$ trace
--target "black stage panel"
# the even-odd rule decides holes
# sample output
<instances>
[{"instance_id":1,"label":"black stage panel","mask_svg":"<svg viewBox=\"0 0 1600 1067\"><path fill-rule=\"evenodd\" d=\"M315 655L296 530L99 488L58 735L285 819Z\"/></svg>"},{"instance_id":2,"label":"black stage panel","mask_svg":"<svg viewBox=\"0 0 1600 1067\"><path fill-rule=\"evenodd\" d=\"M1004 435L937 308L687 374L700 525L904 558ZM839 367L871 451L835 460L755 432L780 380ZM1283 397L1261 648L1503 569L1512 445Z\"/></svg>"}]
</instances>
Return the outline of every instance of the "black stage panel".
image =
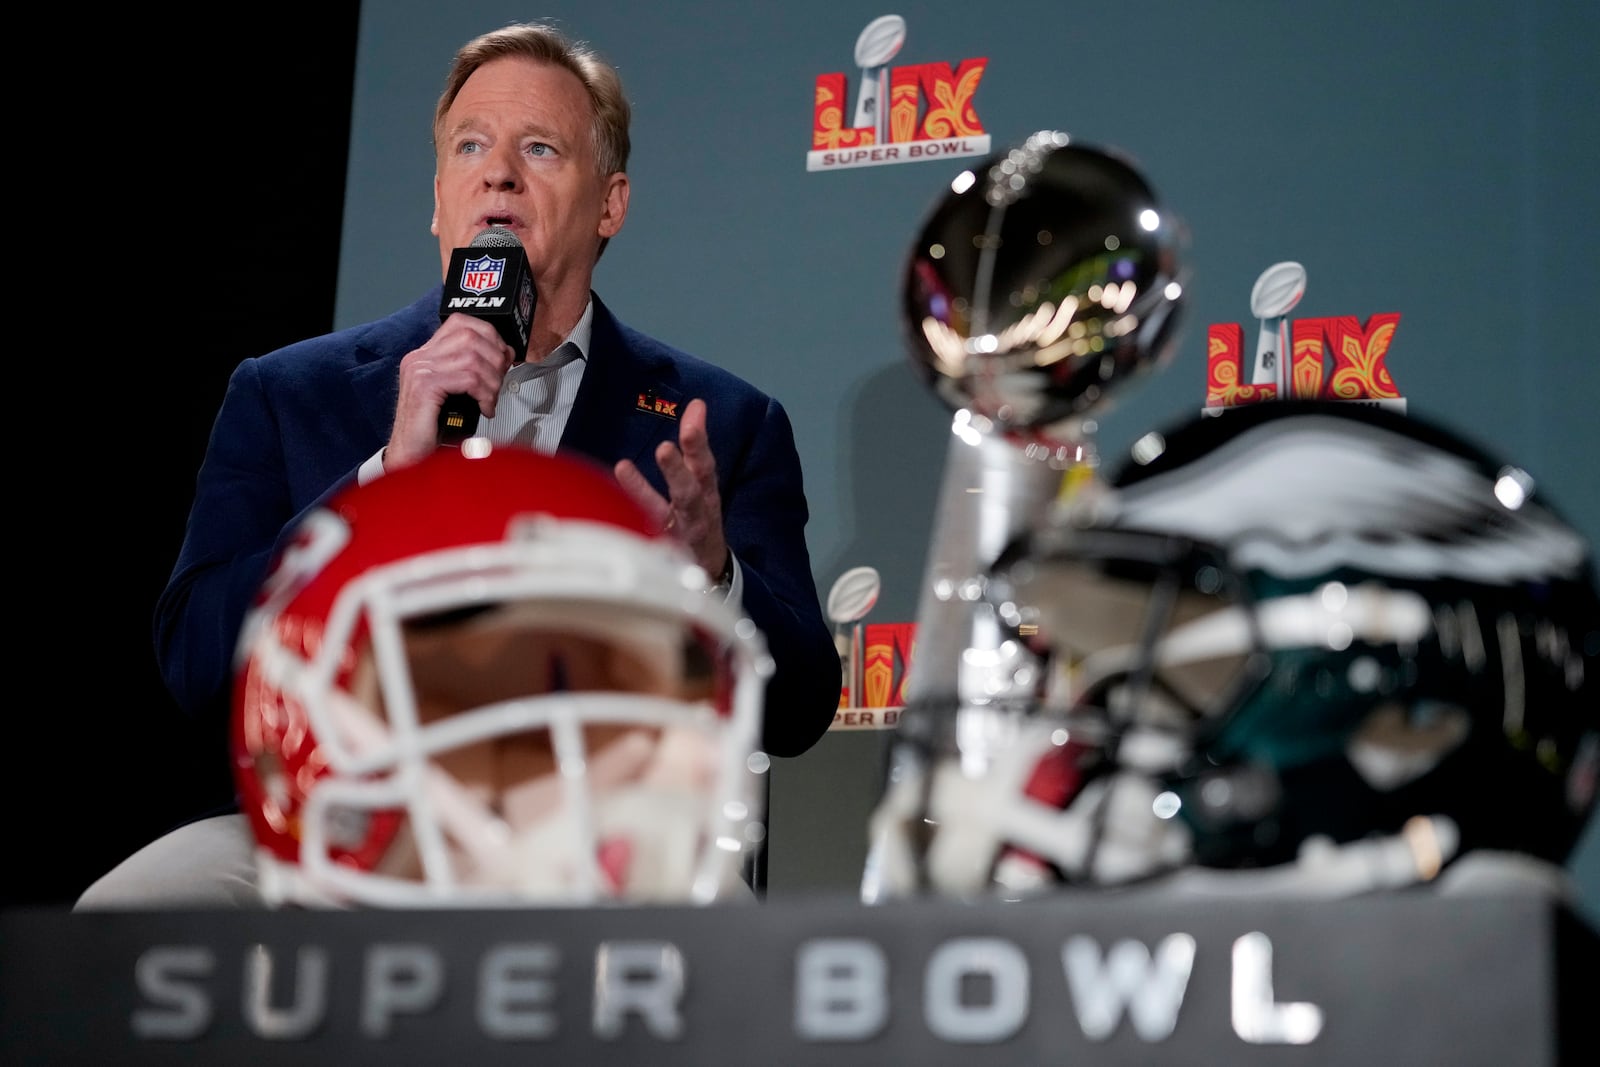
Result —
<instances>
[{"instance_id":1,"label":"black stage panel","mask_svg":"<svg viewBox=\"0 0 1600 1067\"><path fill-rule=\"evenodd\" d=\"M1332 902L1270 900L1184 901L1068 894L1023 904L918 902L868 908L845 898L727 907L476 911L77 913L19 908L0 915L0 1061L57 1064L586 1064L716 1065L1165 1064L1594 1064L1596 932L1558 904L1538 896L1442 897L1401 894Z\"/></svg>"}]
</instances>

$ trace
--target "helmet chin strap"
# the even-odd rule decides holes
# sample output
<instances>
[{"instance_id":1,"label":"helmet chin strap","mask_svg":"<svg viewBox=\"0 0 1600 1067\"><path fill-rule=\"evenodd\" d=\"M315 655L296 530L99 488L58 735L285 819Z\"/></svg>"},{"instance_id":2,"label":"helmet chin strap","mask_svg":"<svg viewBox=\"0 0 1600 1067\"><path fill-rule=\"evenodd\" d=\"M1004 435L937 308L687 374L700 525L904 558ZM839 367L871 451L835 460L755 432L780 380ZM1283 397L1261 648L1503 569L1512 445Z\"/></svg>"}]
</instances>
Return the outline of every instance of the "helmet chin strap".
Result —
<instances>
[{"instance_id":1,"label":"helmet chin strap","mask_svg":"<svg viewBox=\"0 0 1600 1067\"><path fill-rule=\"evenodd\" d=\"M1412 817L1397 834L1340 844L1319 837L1306 840L1296 861L1273 867L1237 871L1187 867L1148 885L1152 891L1206 897L1284 896L1310 898L1338 898L1432 882L1456 855L1460 842L1458 828L1450 818L1439 815Z\"/></svg>"},{"instance_id":2,"label":"helmet chin strap","mask_svg":"<svg viewBox=\"0 0 1600 1067\"><path fill-rule=\"evenodd\" d=\"M716 717L712 708L690 709L664 698L607 696L616 721L656 720L661 727L627 731L600 749L591 749L584 740L584 705L593 719L602 700L597 694L528 698L478 710L477 717L502 728L536 718L550 730L558 769L517 784L518 796L502 810L427 757L406 763L422 776L376 782L322 781L307 801L307 864L354 899L397 904L454 891L513 900L537 897L576 902L614 897L674 898L709 875L696 869L701 852L694 840L707 832L707 795L716 771L715 743L698 719ZM358 877L327 862L326 832L329 813L341 805L370 811L390 807L409 809L411 835L422 865L422 882L369 873ZM336 716L358 760L391 751L397 736L371 709L342 693L333 693ZM487 725L479 722L468 739L447 728L440 732L445 742L481 741ZM656 829L648 836L627 829L648 824ZM613 871L602 854L618 860Z\"/></svg>"},{"instance_id":3,"label":"helmet chin strap","mask_svg":"<svg viewBox=\"0 0 1600 1067\"><path fill-rule=\"evenodd\" d=\"M515 830L507 847L493 857L493 866L480 872L491 887L528 896L575 902L615 899L672 901L678 899L695 883L708 832L708 802L705 789L691 775L663 773L662 762L683 761L682 741L659 744L641 734L629 734L592 756L595 792L581 785L563 798L583 809L579 819L572 810L554 809L529 826ZM690 761L701 762L701 753L691 753Z\"/></svg>"}]
</instances>

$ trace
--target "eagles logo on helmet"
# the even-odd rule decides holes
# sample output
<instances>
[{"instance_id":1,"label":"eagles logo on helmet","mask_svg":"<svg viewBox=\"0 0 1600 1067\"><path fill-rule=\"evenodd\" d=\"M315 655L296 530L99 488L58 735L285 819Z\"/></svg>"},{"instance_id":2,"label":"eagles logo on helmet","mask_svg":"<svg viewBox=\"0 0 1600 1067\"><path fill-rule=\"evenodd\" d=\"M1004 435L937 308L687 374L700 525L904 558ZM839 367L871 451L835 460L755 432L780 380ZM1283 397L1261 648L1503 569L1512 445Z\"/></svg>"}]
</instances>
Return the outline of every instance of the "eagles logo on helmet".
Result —
<instances>
[{"instance_id":1,"label":"eagles logo on helmet","mask_svg":"<svg viewBox=\"0 0 1600 1067\"><path fill-rule=\"evenodd\" d=\"M1431 882L1443 890L1511 881L1565 887L1561 868L1594 807L1600 750L1600 603L1589 546L1535 491L1529 474L1416 417L1331 401L1246 405L1144 440L1119 473L1062 503L1046 522L1016 538L987 571L985 599L1007 636L1010 687L956 709L907 708L896 740L917 753L888 784L872 819L874 844L861 894L869 902L919 893L1016 898L1066 884L1336 895Z\"/></svg>"},{"instance_id":2,"label":"eagles logo on helmet","mask_svg":"<svg viewBox=\"0 0 1600 1067\"><path fill-rule=\"evenodd\" d=\"M238 644L232 744L240 798L259 845L262 892L271 904L399 907L656 902L693 903L752 898L741 868L764 834L759 743L762 692L771 667L759 632L720 598L704 596L707 579L679 543L662 535L605 471L575 459L503 447L474 458L452 449L339 494L298 526L263 583Z\"/></svg>"}]
</instances>

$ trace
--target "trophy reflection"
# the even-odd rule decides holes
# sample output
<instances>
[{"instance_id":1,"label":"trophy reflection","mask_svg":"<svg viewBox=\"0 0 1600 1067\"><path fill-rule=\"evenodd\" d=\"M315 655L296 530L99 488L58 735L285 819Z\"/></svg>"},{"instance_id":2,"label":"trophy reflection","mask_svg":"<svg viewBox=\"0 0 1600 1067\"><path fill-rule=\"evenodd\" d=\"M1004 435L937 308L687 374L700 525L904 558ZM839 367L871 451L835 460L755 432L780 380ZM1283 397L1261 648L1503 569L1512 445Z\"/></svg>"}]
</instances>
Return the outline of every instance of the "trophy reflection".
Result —
<instances>
[{"instance_id":1,"label":"trophy reflection","mask_svg":"<svg viewBox=\"0 0 1600 1067\"><path fill-rule=\"evenodd\" d=\"M914 802L929 755L955 753L978 773L995 731L1007 730L1032 690L1028 653L1005 639L982 598L984 570L1013 537L1037 523L1061 496L1093 489L1096 418L1123 384L1168 362L1176 347L1183 289L1182 229L1135 167L1116 152L1074 142L1060 131L1042 131L958 175L926 219L912 247L903 280L902 312L913 366L953 413L944 471L917 610L917 652L906 681L906 702L892 746L885 794L872 823L861 897L867 904L920 891L913 813L900 809Z\"/></svg>"}]
</instances>

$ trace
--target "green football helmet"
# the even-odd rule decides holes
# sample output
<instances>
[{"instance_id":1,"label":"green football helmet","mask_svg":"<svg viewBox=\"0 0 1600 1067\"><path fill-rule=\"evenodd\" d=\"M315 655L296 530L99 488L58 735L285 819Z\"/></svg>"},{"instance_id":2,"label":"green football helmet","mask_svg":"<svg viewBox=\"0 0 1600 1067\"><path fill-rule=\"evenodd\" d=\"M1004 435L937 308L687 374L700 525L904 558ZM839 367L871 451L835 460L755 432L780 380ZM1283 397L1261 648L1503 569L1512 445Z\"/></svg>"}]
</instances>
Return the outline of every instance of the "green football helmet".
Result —
<instances>
[{"instance_id":1,"label":"green football helmet","mask_svg":"<svg viewBox=\"0 0 1600 1067\"><path fill-rule=\"evenodd\" d=\"M1064 502L1048 519L1013 542L988 569L985 598L1006 635L1013 685L958 708L907 708L897 740L903 748L875 817L866 899L917 893L1021 896L1059 885L1133 886L1163 880L1199 885L1276 885L1332 894L1430 881L1466 855L1492 852L1561 865L1594 809L1600 750L1600 602L1588 543L1538 495L1529 474L1418 418L1353 403L1294 400L1246 406L1143 438L1124 467Z\"/></svg>"}]
</instances>

